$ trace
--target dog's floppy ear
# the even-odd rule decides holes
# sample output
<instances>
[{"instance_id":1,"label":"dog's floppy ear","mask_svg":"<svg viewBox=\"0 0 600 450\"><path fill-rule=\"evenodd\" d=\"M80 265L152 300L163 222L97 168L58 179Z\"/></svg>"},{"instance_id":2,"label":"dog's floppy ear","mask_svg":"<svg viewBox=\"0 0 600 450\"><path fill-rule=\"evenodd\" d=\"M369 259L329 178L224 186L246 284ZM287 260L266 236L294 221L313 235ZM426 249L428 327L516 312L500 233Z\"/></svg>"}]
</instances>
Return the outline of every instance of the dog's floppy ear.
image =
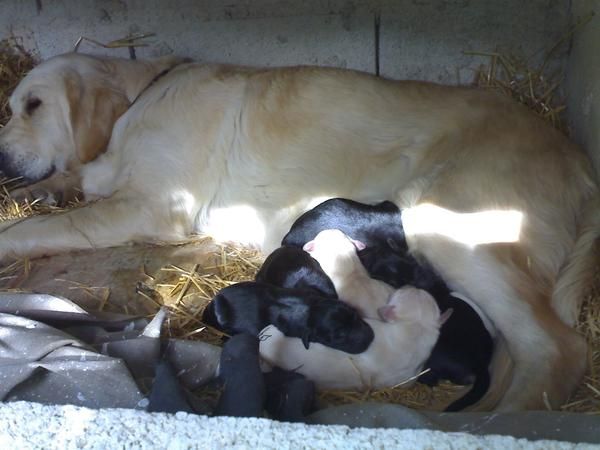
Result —
<instances>
[{"instance_id":1,"label":"dog's floppy ear","mask_svg":"<svg viewBox=\"0 0 600 450\"><path fill-rule=\"evenodd\" d=\"M84 81L82 76L73 74L65 78L67 97L69 105L70 120L77 159L83 164L93 160L106 150L115 122L128 108L130 104L124 93L103 85L97 80Z\"/></svg>"}]
</instances>

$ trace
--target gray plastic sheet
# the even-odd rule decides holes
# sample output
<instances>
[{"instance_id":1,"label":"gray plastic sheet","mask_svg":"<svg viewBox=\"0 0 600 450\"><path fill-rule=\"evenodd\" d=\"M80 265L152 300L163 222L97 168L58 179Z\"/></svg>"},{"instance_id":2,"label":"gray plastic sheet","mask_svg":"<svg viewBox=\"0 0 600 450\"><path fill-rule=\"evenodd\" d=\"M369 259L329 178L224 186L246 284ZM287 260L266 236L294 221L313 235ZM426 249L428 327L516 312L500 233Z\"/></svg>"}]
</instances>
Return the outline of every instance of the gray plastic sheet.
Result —
<instances>
[{"instance_id":1,"label":"gray plastic sheet","mask_svg":"<svg viewBox=\"0 0 600 450\"><path fill-rule=\"evenodd\" d=\"M161 358L166 358L174 368L180 383L187 389L195 389L214 377L220 354L220 348L202 342L171 339L161 339L161 326L167 314L166 310L161 310L152 321L138 317L102 312L89 313L67 299L46 294L0 293L0 401L26 400L52 404L71 404L93 408L118 407L143 409L147 404L145 389L152 384L156 365Z\"/></svg>"}]
</instances>

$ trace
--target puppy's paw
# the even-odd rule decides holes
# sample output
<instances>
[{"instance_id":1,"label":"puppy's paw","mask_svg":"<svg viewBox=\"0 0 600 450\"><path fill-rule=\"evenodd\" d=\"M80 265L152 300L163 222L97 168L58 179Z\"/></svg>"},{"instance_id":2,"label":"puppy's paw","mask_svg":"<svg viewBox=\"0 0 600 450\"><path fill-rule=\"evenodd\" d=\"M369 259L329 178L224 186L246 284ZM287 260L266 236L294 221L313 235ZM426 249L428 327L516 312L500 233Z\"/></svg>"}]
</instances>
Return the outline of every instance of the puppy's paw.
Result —
<instances>
[{"instance_id":1,"label":"puppy's paw","mask_svg":"<svg viewBox=\"0 0 600 450\"><path fill-rule=\"evenodd\" d=\"M31 188L25 187L16 189L10 192L10 197L18 203L23 203L27 202L32 203L42 203L51 206L55 206L59 205L62 196L58 193L54 193L44 189L38 188Z\"/></svg>"}]
</instances>

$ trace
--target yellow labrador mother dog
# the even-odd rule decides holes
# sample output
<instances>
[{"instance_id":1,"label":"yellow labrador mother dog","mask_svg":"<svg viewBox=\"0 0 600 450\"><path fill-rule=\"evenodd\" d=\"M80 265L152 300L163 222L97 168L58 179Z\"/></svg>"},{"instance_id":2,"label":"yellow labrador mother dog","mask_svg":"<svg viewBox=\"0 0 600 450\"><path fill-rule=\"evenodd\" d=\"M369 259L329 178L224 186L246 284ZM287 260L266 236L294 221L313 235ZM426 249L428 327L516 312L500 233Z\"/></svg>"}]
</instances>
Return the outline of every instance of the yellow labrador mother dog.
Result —
<instances>
[{"instance_id":1,"label":"yellow labrador mother dog","mask_svg":"<svg viewBox=\"0 0 600 450\"><path fill-rule=\"evenodd\" d=\"M362 201L392 200L408 211L445 211L425 222L425 234L407 222L410 249L430 261L453 289L469 297L488 315L504 338L502 361L512 360L514 367L498 363L493 373L493 385L479 407L505 410L558 406L568 398L585 371L587 347L582 337L572 329L585 288L589 287L594 269L594 244L600 228L598 193L587 159L566 138L512 100L474 89L442 86L427 83L391 81L348 70L307 67L264 69L188 63L172 58L143 62L67 54L43 62L23 79L9 101L14 115L0 134L0 162L5 173L23 176L38 190L65 191L80 185L90 204L64 213L7 223L0 227L0 258L22 255L36 256L71 250L113 246L137 240L176 240L204 230L270 248L281 239L290 223L318 198L340 196ZM443 232L444 222L490 210L519 213L519 233L513 241L466 243ZM468 229L489 228L489 221Z\"/></svg>"}]
</instances>

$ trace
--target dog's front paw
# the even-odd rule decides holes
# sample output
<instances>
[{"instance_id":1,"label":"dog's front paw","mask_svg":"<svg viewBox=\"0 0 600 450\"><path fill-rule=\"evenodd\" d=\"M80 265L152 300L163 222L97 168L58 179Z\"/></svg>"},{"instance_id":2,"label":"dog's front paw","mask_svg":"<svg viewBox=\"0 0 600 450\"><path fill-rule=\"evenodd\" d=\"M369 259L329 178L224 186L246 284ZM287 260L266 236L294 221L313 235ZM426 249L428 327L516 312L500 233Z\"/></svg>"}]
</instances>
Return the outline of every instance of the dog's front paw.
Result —
<instances>
[{"instance_id":1,"label":"dog's front paw","mask_svg":"<svg viewBox=\"0 0 600 450\"><path fill-rule=\"evenodd\" d=\"M38 188L31 188L25 187L16 189L10 192L10 196L16 203L23 203L27 202L32 203L42 203L51 206L57 206L60 202L60 194L54 193L44 189Z\"/></svg>"}]
</instances>

